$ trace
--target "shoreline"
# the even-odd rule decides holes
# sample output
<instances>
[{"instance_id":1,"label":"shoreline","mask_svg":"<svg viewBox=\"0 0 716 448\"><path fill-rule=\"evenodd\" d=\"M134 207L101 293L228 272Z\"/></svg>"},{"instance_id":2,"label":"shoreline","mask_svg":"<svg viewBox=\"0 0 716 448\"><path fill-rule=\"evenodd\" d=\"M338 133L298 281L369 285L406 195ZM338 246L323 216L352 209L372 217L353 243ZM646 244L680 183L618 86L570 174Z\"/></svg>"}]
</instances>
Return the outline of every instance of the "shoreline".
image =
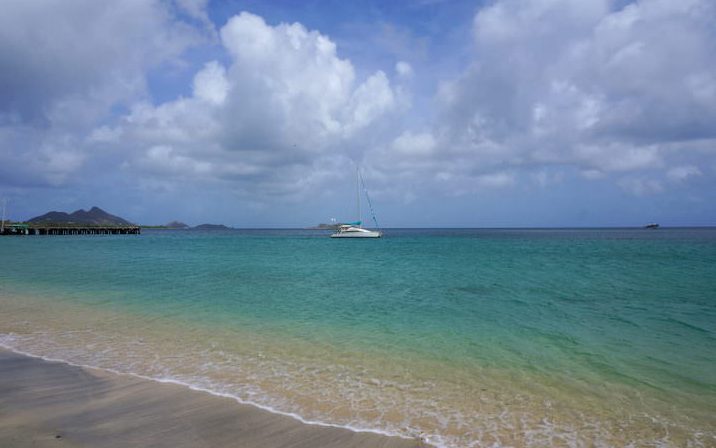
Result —
<instances>
[{"instance_id":1,"label":"shoreline","mask_svg":"<svg viewBox=\"0 0 716 448\"><path fill-rule=\"evenodd\" d=\"M226 397L195 389L184 385L106 371L33 356L0 347L0 446L27 447L57 446L59 441L66 447L115 447L138 446L171 447L313 447L369 447L402 448L431 446L423 442L371 432L359 432L343 427L304 423L294 417L276 413Z\"/></svg>"}]
</instances>

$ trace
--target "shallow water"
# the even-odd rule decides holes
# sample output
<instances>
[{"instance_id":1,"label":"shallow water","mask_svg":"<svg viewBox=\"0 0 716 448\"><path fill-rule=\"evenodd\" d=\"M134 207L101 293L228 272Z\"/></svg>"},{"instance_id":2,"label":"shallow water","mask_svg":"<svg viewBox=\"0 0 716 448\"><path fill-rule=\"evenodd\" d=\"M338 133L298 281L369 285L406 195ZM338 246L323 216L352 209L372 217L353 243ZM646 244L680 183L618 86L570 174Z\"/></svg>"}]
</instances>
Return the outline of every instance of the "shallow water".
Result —
<instances>
[{"instance_id":1,"label":"shallow water","mask_svg":"<svg viewBox=\"0 0 716 448\"><path fill-rule=\"evenodd\" d=\"M0 241L0 344L33 354L157 378L176 380L315 421L409 436L423 434L434 444L452 446L716 446L716 229L388 230L381 240L336 240L319 231L281 230L208 232L186 231L146 231L142 236L8 237Z\"/></svg>"}]
</instances>

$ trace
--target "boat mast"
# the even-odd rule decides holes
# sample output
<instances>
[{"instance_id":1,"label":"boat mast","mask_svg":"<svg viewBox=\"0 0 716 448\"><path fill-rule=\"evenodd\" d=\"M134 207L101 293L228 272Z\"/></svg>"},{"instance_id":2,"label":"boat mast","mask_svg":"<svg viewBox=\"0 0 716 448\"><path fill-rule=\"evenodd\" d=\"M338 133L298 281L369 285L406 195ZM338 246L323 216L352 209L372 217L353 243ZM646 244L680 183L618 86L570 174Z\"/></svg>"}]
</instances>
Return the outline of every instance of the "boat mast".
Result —
<instances>
[{"instance_id":1,"label":"boat mast","mask_svg":"<svg viewBox=\"0 0 716 448\"><path fill-rule=\"evenodd\" d=\"M360 180L360 183L364 193L365 193L371 216L375 225L376 229L380 229L380 227L377 221L375 214L370 197L363 178L362 173L358 172Z\"/></svg>"},{"instance_id":2,"label":"boat mast","mask_svg":"<svg viewBox=\"0 0 716 448\"><path fill-rule=\"evenodd\" d=\"M357 208L357 216L358 216L357 220L359 224L358 225L359 228L362 227L361 218L360 195L360 177L359 168L357 164L356 165L356 186Z\"/></svg>"},{"instance_id":3,"label":"boat mast","mask_svg":"<svg viewBox=\"0 0 716 448\"><path fill-rule=\"evenodd\" d=\"M0 235L5 233L4 232L5 216L7 199L3 199L2 218L2 219L0 222Z\"/></svg>"}]
</instances>

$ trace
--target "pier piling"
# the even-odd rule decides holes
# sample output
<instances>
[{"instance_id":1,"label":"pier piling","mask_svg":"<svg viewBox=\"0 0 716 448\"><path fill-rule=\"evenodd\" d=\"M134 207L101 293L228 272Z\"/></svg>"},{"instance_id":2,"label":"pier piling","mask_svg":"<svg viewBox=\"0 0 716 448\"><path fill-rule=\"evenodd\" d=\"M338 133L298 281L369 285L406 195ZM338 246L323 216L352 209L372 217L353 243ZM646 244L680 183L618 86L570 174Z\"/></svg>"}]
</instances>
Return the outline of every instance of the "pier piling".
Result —
<instances>
[{"instance_id":1,"label":"pier piling","mask_svg":"<svg viewBox=\"0 0 716 448\"><path fill-rule=\"evenodd\" d=\"M25 224L6 224L4 226L0 235L79 235L130 235L132 234L137 235L141 233L141 226L53 226Z\"/></svg>"}]
</instances>

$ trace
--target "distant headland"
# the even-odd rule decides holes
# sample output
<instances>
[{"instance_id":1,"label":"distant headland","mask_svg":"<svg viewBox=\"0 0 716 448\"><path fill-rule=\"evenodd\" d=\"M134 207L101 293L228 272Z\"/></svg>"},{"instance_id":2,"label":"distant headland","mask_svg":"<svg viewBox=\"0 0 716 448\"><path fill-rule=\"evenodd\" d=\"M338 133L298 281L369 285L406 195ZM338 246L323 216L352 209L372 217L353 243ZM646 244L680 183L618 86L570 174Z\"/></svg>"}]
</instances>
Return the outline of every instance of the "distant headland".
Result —
<instances>
[{"instance_id":1,"label":"distant headland","mask_svg":"<svg viewBox=\"0 0 716 448\"><path fill-rule=\"evenodd\" d=\"M344 223L340 223L336 222L337 223L326 224L328 223L321 223L315 226L305 228L308 230L337 230Z\"/></svg>"},{"instance_id":2,"label":"distant headland","mask_svg":"<svg viewBox=\"0 0 716 448\"><path fill-rule=\"evenodd\" d=\"M202 224L192 227L182 222L178 221L173 221L164 225L143 225L140 227L148 229L171 230L230 230L234 228L219 224Z\"/></svg>"},{"instance_id":3,"label":"distant headland","mask_svg":"<svg viewBox=\"0 0 716 448\"><path fill-rule=\"evenodd\" d=\"M142 229L183 230L200 230L204 231L229 230L233 228L220 224L202 224L192 227L180 221L172 221L164 225L141 225L135 224L126 219L109 213L94 205L88 210L80 209L70 213L59 211L51 211L22 222L0 221L0 234L7 235L74 235L97 234L139 234Z\"/></svg>"},{"instance_id":4,"label":"distant headland","mask_svg":"<svg viewBox=\"0 0 716 448\"><path fill-rule=\"evenodd\" d=\"M114 226L130 226L135 225L127 220L109 213L95 206L86 211L81 209L71 213L52 211L30 219L26 223L44 225L42 224L63 225L67 224L72 225Z\"/></svg>"},{"instance_id":5,"label":"distant headland","mask_svg":"<svg viewBox=\"0 0 716 448\"><path fill-rule=\"evenodd\" d=\"M81 209L71 213L53 211L32 218L24 222L1 221L0 226L0 235L86 235L109 234L139 234L141 230L140 226L107 212L95 206L87 210Z\"/></svg>"}]
</instances>

